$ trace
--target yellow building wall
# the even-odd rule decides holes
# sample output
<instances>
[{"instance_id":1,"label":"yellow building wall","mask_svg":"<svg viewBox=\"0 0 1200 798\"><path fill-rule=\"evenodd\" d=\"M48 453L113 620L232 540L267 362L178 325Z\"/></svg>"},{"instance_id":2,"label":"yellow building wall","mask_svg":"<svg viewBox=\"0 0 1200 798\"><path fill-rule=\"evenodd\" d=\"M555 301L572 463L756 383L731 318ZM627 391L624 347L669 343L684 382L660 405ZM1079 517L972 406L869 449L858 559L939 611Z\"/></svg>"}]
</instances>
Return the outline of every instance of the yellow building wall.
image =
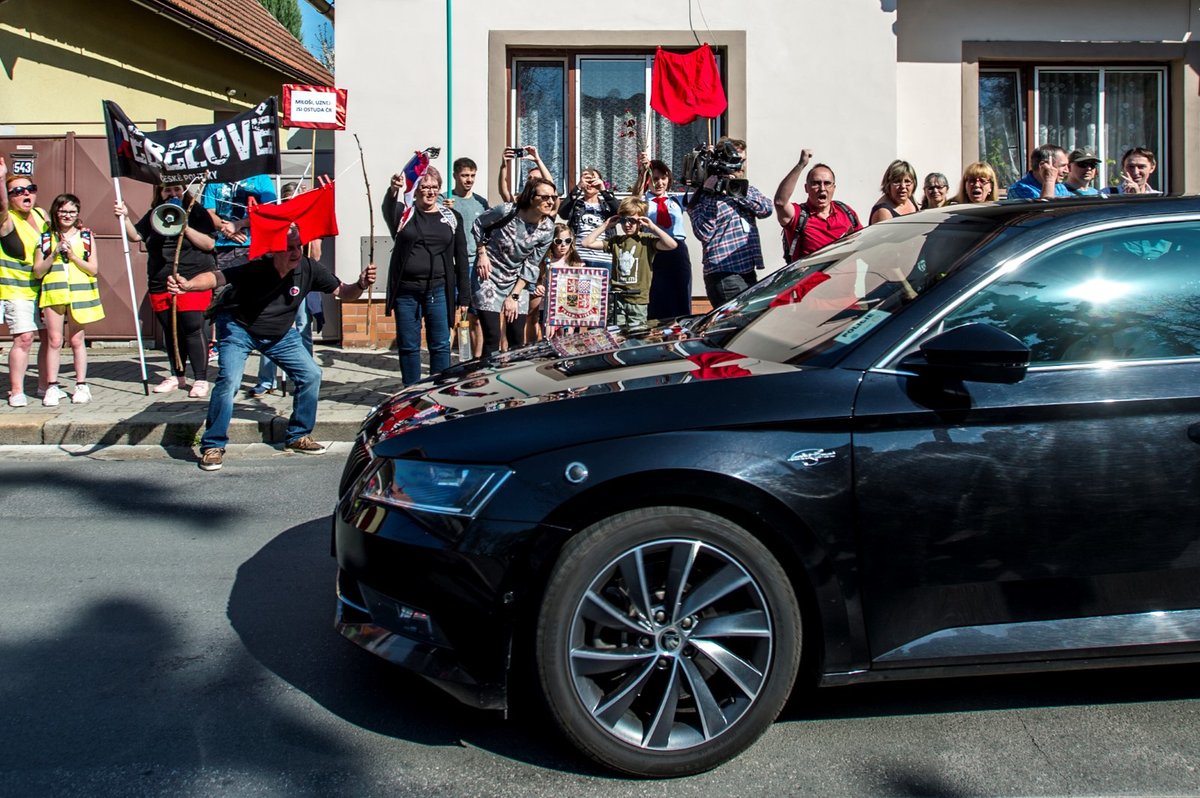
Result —
<instances>
[{"instance_id":1,"label":"yellow building wall","mask_svg":"<svg viewBox=\"0 0 1200 798\"><path fill-rule=\"evenodd\" d=\"M282 82L294 82L279 72L128 0L85 1L81 0L6 0L0 8L0 135L55 135L71 130L79 134L103 134L101 100L114 100L132 120L149 127L159 118L169 126L209 122L242 111L270 95L279 95Z\"/></svg>"}]
</instances>

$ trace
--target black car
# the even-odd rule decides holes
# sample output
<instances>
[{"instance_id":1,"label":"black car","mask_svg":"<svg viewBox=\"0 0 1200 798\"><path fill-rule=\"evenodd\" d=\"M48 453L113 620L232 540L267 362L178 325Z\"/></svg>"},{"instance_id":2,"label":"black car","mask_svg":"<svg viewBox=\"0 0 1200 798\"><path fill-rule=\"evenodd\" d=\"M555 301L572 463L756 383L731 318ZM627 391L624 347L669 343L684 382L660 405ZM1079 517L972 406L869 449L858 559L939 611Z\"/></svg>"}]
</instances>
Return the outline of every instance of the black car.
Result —
<instances>
[{"instance_id":1,"label":"black car","mask_svg":"<svg viewBox=\"0 0 1200 798\"><path fill-rule=\"evenodd\" d=\"M481 708L506 708L512 685L533 674L561 731L590 757L627 774L667 776L699 772L737 755L769 727L799 679L800 685L1200 660L1200 198L1160 197L950 207L877 224L769 277L716 311L627 338L605 332L569 337L458 367L385 402L368 416L343 475L334 520L339 632Z\"/></svg>"}]
</instances>

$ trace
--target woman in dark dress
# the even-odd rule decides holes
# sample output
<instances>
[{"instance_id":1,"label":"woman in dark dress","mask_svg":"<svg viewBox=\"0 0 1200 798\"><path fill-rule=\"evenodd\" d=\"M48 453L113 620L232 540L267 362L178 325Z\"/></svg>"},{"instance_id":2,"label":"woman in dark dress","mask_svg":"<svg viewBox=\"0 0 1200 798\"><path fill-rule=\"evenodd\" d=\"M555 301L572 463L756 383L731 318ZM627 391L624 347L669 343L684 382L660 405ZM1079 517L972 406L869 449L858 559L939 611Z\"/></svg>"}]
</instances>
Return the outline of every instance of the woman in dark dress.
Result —
<instances>
[{"instance_id":1,"label":"woman in dark dress","mask_svg":"<svg viewBox=\"0 0 1200 798\"><path fill-rule=\"evenodd\" d=\"M389 271L385 304L395 314L402 382L406 387L421 380L421 326L424 319L425 337L428 348L431 375L449 368L451 332L455 319L455 308L464 313L468 303L468 260L464 225L458 212L438 204L443 181L439 171L431 165L419 179L413 205L404 211L399 221Z\"/></svg>"},{"instance_id":2,"label":"woman in dark dress","mask_svg":"<svg viewBox=\"0 0 1200 798\"><path fill-rule=\"evenodd\" d=\"M881 184L882 196L872 208L869 220L870 224L917 212L918 208L913 199L917 181L916 172L908 162L901 160L894 160L885 171Z\"/></svg>"},{"instance_id":3,"label":"woman in dark dress","mask_svg":"<svg viewBox=\"0 0 1200 798\"><path fill-rule=\"evenodd\" d=\"M191 202L184 185L160 185L156 191L156 199L150 210L135 224L130 221L125 203L117 201L113 213L122 220L130 240L145 243L147 253L148 299L166 338L166 346L174 373L152 389L156 393L166 393L187 387L186 366L190 361L193 377L189 397L202 398L208 396L208 327L202 314L211 302L212 291L204 291L178 294L175 325L178 329L180 364L175 364L171 301L166 282L172 273L176 248L180 246L178 270L181 277L191 279L203 273L217 270L214 252L216 231L211 216L199 201ZM165 203L186 207L189 203L188 224L182 236L164 236L153 229L151 220L154 209Z\"/></svg>"}]
</instances>

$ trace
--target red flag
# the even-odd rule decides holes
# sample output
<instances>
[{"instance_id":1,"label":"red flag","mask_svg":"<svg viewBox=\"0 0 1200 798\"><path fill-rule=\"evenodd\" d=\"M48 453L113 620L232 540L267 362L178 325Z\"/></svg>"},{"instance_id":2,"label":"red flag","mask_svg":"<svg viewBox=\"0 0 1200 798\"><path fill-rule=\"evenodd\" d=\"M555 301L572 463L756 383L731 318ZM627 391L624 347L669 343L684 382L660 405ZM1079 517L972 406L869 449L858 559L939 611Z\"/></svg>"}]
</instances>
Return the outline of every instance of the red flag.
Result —
<instances>
[{"instance_id":1,"label":"red flag","mask_svg":"<svg viewBox=\"0 0 1200 798\"><path fill-rule=\"evenodd\" d=\"M657 49L652 71L652 108L675 124L688 124L698 116L714 119L726 110L727 102L714 56L708 43L686 55L666 52L661 47Z\"/></svg>"},{"instance_id":2,"label":"red flag","mask_svg":"<svg viewBox=\"0 0 1200 798\"><path fill-rule=\"evenodd\" d=\"M251 242L249 256L252 260L270 252L281 252L287 250L287 235L289 227L294 223L299 228L302 244L324 237L337 235L338 230L335 212L333 186L331 182L310 191L298 194L278 204L260 203L250 208Z\"/></svg>"}]
</instances>

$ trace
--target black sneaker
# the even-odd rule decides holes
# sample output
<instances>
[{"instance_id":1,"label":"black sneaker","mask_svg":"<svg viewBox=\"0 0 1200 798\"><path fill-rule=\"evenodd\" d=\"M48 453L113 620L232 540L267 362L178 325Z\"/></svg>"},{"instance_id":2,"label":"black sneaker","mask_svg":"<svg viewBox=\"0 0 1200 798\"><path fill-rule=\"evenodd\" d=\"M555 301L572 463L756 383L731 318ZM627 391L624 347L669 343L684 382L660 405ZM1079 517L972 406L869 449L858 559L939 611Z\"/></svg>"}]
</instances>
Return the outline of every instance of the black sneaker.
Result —
<instances>
[{"instance_id":1,"label":"black sneaker","mask_svg":"<svg viewBox=\"0 0 1200 798\"><path fill-rule=\"evenodd\" d=\"M213 448L202 452L201 458L199 464L200 470L211 471L218 470L222 468L225 449L221 448Z\"/></svg>"},{"instance_id":2,"label":"black sneaker","mask_svg":"<svg viewBox=\"0 0 1200 798\"><path fill-rule=\"evenodd\" d=\"M318 443L310 436L304 436L286 444L285 450L305 454L321 454L325 452L326 447Z\"/></svg>"}]
</instances>

